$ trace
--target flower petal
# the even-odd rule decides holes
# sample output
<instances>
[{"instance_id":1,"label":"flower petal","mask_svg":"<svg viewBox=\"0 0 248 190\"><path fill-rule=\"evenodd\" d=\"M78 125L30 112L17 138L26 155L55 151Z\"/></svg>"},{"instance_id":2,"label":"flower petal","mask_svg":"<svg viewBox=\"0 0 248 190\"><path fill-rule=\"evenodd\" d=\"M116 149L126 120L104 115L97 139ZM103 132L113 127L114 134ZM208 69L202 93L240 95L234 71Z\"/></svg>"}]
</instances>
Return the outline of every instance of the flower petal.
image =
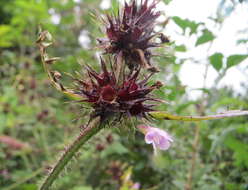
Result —
<instances>
[{"instance_id":1,"label":"flower petal","mask_svg":"<svg viewBox=\"0 0 248 190\"><path fill-rule=\"evenodd\" d=\"M171 143L168 139L162 138L161 138L158 145L156 145L160 148L158 149L165 150L166 150L170 147Z\"/></svg>"},{"instance_id":2,"label":"flower petal","mask_svg":"<svg viewBox=\"0 0 248 190\"><path fill-rule=\"evenodd\" d=\"M145 136L145 142L148 144L154 143L154 138L156 137L156 133L154 132L148 132Z\"/></svg>"},{"instance_id":3,"label":"flower petal","mask_svg":"<svg viewBox=\"0 0 248 190\"><path fill-rule=\"evenodd\" d=\"M156 155L157 149L166 150L170 147L172 142L173 142L173 138L165 131L158 128L143 125L139 125L141 126L138 126L138 129L142 131L145 135L145 142L148 144L152 144L154 149L154 152Z\"/></svg>"}]
</instances>

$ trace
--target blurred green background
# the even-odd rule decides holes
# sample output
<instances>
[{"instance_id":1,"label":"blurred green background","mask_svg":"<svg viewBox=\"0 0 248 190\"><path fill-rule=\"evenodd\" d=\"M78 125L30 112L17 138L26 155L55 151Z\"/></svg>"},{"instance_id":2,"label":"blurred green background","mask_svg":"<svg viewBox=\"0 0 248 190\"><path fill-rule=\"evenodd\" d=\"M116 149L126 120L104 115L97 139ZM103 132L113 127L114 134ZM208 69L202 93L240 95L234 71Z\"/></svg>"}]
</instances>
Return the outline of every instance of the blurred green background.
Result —
<instances>
[{"instance_id":1,"label":"blurred green background","mask_svg":"<svg viewBox=\"0 0 248 190\"><path fill-rule=\"evenodd\" d=\"M76 62L81 60L97 68L99 51L94 48L96 44L96 38L104 36L100 20L94 20L93 14L109 13L118 9L118 1L111 0L112 7L104 6L100 0L84 0L80 1L64 0L0 0L0 190L36 190L45 173L76 135L87 121L89 110L72 103L70 99L57 91L50 84L48 78L42 67L36 41L39 25L53 34L55 42L54 47L49 49L49 54L63 58L53 67L58 71L71 73L82 68ZM52 188L62 190L134 190L134 184L138 183L142 190L175 190L179 189L216 190L220 189L231 190L248 190L248 117L238 117L234 118L198 123L187 123L172 121L157 121L153 124L171 133L175 140L171 148L155 157L151 146L145 144L143 135L124 126L120 126L113 129L108 128L89 141L56 181ZM171 44L156 50L161 56L153 58L155 63L162 71L151 79L164 81L165 86L155 93L159 97L169 102L169 104L159 105L158 109L181 115L205 115L231 109L248 109L248 78L241 86L239 91L227 85L217 85L225 76L229 69L235 68L243 64L242 71L247 74L248 66L247 62L248 50L244 48L244 53L222 54L220 50L205 52L206 56L200 60L193 56L188 54L190 48L202 46L215 46L214 41L218 39L217 32L229 17L240 6L247 6L247 2L223 0L218 2L218 8L215 14L209 19L215 27L215 31L211 31L205 22L197 22L173 14L165 30L165 20L160 22L158 30L164 31L173 23L181 30L176 39L171 36ZM192 90L200 93L197 97L191 98L192 92L180 77L180 70L187 65L188 61L203 66L205 79L209 69L215 70L217 76L214 85L204 85L200 88ZM236 46L240 47L248 47L248 25L245 25L241 33L246 37L237 39ZM196 40L189 48L179 37ZM176 0L163 0L163 5L168 6ZM188 77L192 77L196 71L192 70ZM68 82L67 77L63 81Z\"/></svg>"}]
</instances>

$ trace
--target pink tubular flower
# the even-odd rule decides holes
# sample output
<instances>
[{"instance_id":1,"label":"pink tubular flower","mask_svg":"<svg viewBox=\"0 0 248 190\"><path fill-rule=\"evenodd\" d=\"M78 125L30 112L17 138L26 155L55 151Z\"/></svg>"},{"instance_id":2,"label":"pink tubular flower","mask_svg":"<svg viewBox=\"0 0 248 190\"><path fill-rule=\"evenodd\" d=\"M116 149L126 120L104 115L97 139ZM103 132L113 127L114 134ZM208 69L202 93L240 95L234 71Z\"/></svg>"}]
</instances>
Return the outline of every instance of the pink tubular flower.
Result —
<instances>
[{"instance_id":1,"label":"pink tubular flower","mask_svg":"<svg viewBox=\"0 0 248 190\"><path fill-rule=\"evenodd\" d=\"M139 190L140 188L140 183L137 182L133 184L132 189L135 190Z\"/></svg>"},{"instance_id":2,"label":"pink tubular flower","mask_svg":"<svg viewBox=\"0 0 248 190\"><path fill-rule=\"evenodd\" d=\"M166 150L171 146L171 144L173 141L172 137L166 132L165 131L158 128L142 125L137 126L137 127L141 132L145 134L145 140L147 144L152 144L154 149L155 154L157 153L157 149Z\"/></svg>"}]
</instances>

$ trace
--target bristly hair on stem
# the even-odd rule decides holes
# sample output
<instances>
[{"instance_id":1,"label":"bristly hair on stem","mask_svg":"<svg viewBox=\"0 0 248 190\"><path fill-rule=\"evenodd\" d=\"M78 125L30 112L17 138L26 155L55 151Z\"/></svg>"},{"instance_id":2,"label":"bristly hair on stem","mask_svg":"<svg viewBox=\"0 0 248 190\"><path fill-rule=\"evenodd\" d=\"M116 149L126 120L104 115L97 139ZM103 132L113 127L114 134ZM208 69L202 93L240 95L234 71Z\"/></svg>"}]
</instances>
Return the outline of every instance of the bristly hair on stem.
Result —
<instances>
[{"instance_id":1,"label":"bristly hair on stem","mask_svg":"<svg viewBox=\"0 0 248 190\"><path fill-rule=\"evenodd\" d=\"M113 54L118 61L122 56L122 59L128 66L131 70L141 67L145 68L153 72L157 72L158 71L155 66L152 66L151 61L152 53L150 49L153 47L157 47L164 43L170 42L166 36L161 33L154 33L154 27L156 19L160 16L160 12L155 11L156 6L159 1L153 0L150 5L147 0L141 0L139 5L138 0L133 0L128 4L126 1L124 6L118 11L117 15L112 16L108 15L103 21L105 25L106 38L98 39L100 49L103 48L105 53ZM161 42L154 42L153 37L159 37ZM117 60L116 64L119 64Z\"/></svg>"},{"instance_id":2,"label":"bristly hair on stem","mask_svg":"<svg viewBox=\"0 0 248 190\"><path fill-rule=\"evenodd\" d=\"M68 163L78 151L84 143L88 141L91 137L98 133L103 127L103 123L100 122L100 118L98 117L96 117L88 123L88 125L79 135L75 140L65 151L61 156L57 162L54 166L50 171L48 175L43 182L40 187L39 190L48 190L50 186L51 186L58 176Z\"/></svg>"}]
</instances>

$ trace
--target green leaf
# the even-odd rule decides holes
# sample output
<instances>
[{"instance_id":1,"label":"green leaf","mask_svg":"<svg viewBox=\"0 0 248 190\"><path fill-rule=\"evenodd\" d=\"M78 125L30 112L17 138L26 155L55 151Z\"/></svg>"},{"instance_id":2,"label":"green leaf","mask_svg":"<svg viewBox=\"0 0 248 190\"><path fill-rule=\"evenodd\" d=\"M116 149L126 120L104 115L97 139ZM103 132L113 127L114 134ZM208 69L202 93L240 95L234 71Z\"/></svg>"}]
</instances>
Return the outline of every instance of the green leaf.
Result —
<instances>
[{"instance_id":1,"label":"green leaf","mask_svg":"<svg viewBox=\"0 0 248 190\"><path fill-rule=\"evenodd\" d=\"M221 53L216 53L212 55L209 57L210 64L218 71L222 68L223 64L223 54Z\"/></svg>"},{"instance_id":2,"label":"green leaf","mask_svg":"<svg viewBox=\"0 0 248 190\"><path fill-rule=\"evenodd\" d=\"M163 2L167 5L173 0L163 0Z\"/></svg>"},{"instance_id":3,"label":"green leaf","mask_svg":"<svg viewBox=\"0 0 248 190\"><path fill-rule=\"evenodd\" d=\"M179 17L175 16L173 17L172 18L172 19L178 26L182 28L183 32L185 33L186 28L190 28L190 35L194 33L196 33L196 31L198 27L201 23L197 23L193 21L191 21L187 19L183 19Z\"/></svg>"},{"instance_id":4,"label":"green leaf","mask_svg":"<svg viewBox=\"0 0 248 190\"><path fill-rule=\"evenodd\" d=\"M196 46L206 43L213 40L215 37L212 32L206 29L204 31L203 29L203 34L198 38L196 42Z\"/></svg>"},{"instance_id":5,"label":"green leaf","mask_svg":"<svg viewBox=\"0 0 248 190\"><path fill-rule=\"evenodd\" d=\"M214 154L214 152L218 146L222 146L224 141L228 135L232 134L236 129L236 126L233 126L226 128L222 130L220 134L216 135L210 135L210 137L212 140L212 142L211 147L209 152L212 154L213 152Z\"/></svg>"},{"instance_id":6,"label":"green leaf","mask_svg":"<svg viewBox=\"0 0 248 190\"><path fill-rule=\"evenodd\" d=\"M0 25L0 47L10 47L12 45L12 41L14 37L13 38L11 31L12 33L12 29L13 30L11 26L7 25Z\"/></svg>"},{"instance_id":7,"label":"green leaf","mask_svg":"<svg viewBox=\"0 0 248 190\"><path fill-rule=\"evenodd\" d=\"M20 186L17 188L20 190L37 190L37 185L35 184L24 184Z\"/></svg>"},{"instance_id":8,"label":"green leaf","mask_svg":"<svg viewBox=\"0 0 248 190\"><path fill-rule=\"evenodd\" d=\"M240 63L245 60L248 56L248 55L247 55L235 54L237 55L232 55L227 58L227 68L229 68Z\"/></svg>"},{"instance_id":9,"label":"green leaf","mask_svg":"<svg viewBox=\"0 0 248 190\"><path fill-rule=\"evenodd\" d=\"M240 44L244 44L248 42L248 39L241 39L237 41L238 46Z\"/></svg>"},{"instance_id":10,"label":"green leaf","mask_svg":"<svg viewBox=\"0 0 248 190\"><path fill-rule=\"evenodd\" d=\"M247 144L233 137L230 137L225 140L225 144L231 149L232 149L234 153L233 158L234 156L235 162L233 163L239 167L246 166L244 167L248 167L248 158L247 160L248 149Z\"/></svg>"},{"instance_id":11,"label":"green leaf","mask_svg":"<svg viewBox=\"0 0 248 190\"><path fill-rule=\"evenodd\" d=\"M187 50L185 45L180 45L175 47L175 51L182 52L186 52L186 50Z\"/></svg>"},{"instance_id":12,"label":"green leaf","mask_svg":"<svg viewBox=\"0 0 248 190\"><path fill-rule=\"evenodd\" d=\"M243 131L246 129L246 124L242 124L240 125L236 125L225 128L219 133L216 135L210 135L211 137L211 139L213 139L211 147L209 153L210 151L210 154L214 153L215 149L216 151L217 146L223 146L224 141L228 138L227 137L236 132Z\"/></svg>"}]
</instances>

